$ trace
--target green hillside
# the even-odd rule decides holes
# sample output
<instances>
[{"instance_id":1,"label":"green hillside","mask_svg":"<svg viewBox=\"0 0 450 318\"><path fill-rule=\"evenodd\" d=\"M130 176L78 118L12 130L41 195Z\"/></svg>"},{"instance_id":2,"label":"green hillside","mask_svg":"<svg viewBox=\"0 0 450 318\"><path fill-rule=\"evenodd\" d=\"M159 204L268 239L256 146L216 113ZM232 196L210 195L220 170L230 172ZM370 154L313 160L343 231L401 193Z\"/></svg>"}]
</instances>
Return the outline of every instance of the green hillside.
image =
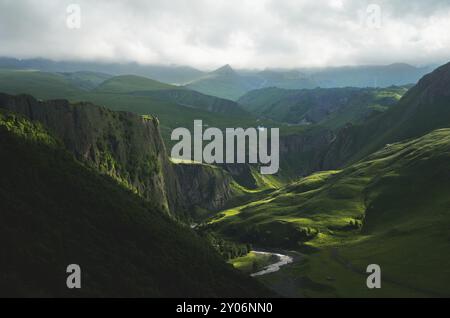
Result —
<instances>
[{"instance_id":1,"label":"green hillside","mask_svg":"<svg viewBox=\"0 0 450 318\"><path fill-rule=\"evenodd\" d=\"M206 94L223 98L232 100L236 100L247 92L254 88L253 84L250 78L247 78L236 73L229 65L226 65L212 72L208 73L197 79L187 84L186 87L200 92Z\"/></svg>"},{"instance_id":2,"label":"green hillside","mask_svg":"<svg viewBox=\"0 0 450 318\"><path fill-rule=\"evenodd\" d=\"M356 161L381 148L387 144L409 138L415 138L439 128L445 128L450 126L450 110L449 103L450 63L440 67L431 73L423 77L419 82L404 95L398 103L387 111L363 123L346 128L339 132L335 141L328 150L326 161L329 160L340 165Z\"/></svg>"},{"instance_id":3,"label":"green hillside","mask_svg":"<svg viewBox=\"0 0 450 318\"><path fill-rule=\"evenodd\" d=\"M34 71L20 70L0 70L0 91L12 94L28 93L42 99L59 98L69 98L74 97L80 94L82 90L63 74Z\"/></svg>"},{"instance_id":4,"label":"green hillside","mask_svg":"<svg viewBox=\"0 0 450 318\"><path fill-rule=\"evenodd\" d=\"M0 111L0 240L0 295L5 296L47 297L52 296L77 297L82 296L187 297L242 296L269 295L262 287L231 268L209 247L187 227L174 222L150 203L144 201L112 180L81 164L62 148L62 143L54 138L41 126L12 113ZM82 289L69 291L66 286L66 266L73 263L80 264L82 271Z\"/></svg>"},{"instance_id":5,"label":"green hillside","mask_svg":"<svg viewBox=\"0 0 450 318\"><path fill-rule=\"evenodd\" d=\"M131 76L118 76L105 81L86 97L91 98L98 102L102 102L102 97L106 94L126 94L126 98L130 99L130 103L119 109L136 112L140 114L150 114L161 116L165 119L164 115L168 113L172 118L189 117L197 116L197 119L214 117L214 115L206 115L202 112L219 113L228 116L243 116L246 118L251 118L238 104L232 101L204 94L183 88L155 81L147 78L129 75ZM142 107L134 108L134 101L144 99L146 104L144 110ZM169 119L163 123L170 124ZM110 99L106 98L107 106ZM188 124L193 125L193 119ZM220 115L217 121L221 121ZM114 105L111 108L116 109ZM173 126L174 129L179 126Z\"/></svg>"},{"instance_id":6,"label":"green hillside","mask_svg":"<svg viewBox=\"0 0 450 318\"><path fill-rule=\"evenodd\" d=\"M103 73L86 71L79 71L71 73L66 72L61 74L71 81L75 86L81 89L86 90L91 90L95 88L104 82L112 77L112 75Z\"/></svg>"},{"instance_id":7,"label":"green hillside","mask_svg":"<svg viewBox=\"0 0 450 318\"><path fill-rule=\"evenodd\" d=\"M347 88L300 90L280 90L275 88L249 92L243 99L248 104L244 108L252 112L262 109L262 113L255 115L270 117L279 120L291 120L300 124L283 129L281 141L282 173L297 176L304 176L314 171L338 169L360 160L388 144L410 138L416 138L436 129L450 127L450 113L449 102L450 64L446 64L427 75L405 93L406 87L393 87L380 89L366 88Z\"/></svg>"},{"instance_id":8,"label":"green hillside","mask_svg":"<svg viewBox=\"0 0 450 318\"><path fill-rule=\"evenodd\" d=\"M326 89L320 88L313 89L291 90L277 88L273 87L252 91L241 97L238 101L244 109L257 115L266 117L280 122L284 122L292 124L320 124L332 128L337 128L351 122L356 123L361 122L369 116L375 113L382 112L388 109L398 101L407 90L407 87L393 87L381 89L373 88L330 88Z\"/></svg>"},{"instance_id":9,"label":"green hillside","mask_svg":"<svg viewBox=\"0 0 450 318\"><path fill-rule=\"evenodd\" d=\"M144 96L151 97L163 101L176 103L177 105L186 107L193 108L215 113L219 113L230 116L241 116L250 117L251 115L241 108L236 102L229 100L200 93L196 91L185 89L175 88L177 89L171 89L135 92L133 95Z\"/></svg>"},{"instance_id":10,"label":"green hillside","mask_svg":"<svg viewBox=\"0 0 450 318\"><path fill-rule=\"evenodd\" d=\"M138 91L148 91L155 90L172 89L176 87L171 85L160 82L147 78L139 76L131 75L121 75L109 79L105 81L95 89L95 92L108 93L126 93Z\"/></svg>"},{"instance_id":11,"label":"green hillside","mask_svg":"<svg viewBox=\"0 0 450 318\"><path fill-rule=\"evenodd\" d=\"M275 284L278 279L286 280L286 276L297 280L296 295L325 296L450 296L450 290L447 284L450 278L450 243L448 232L450 225L450 169L448 163L450 159L450 129L441 129L415 140L390 145L363 160L341 171L331 171L314 174L253 202L227 210L210 220L210 228L226 237L261 246L299 250L307 253L302 262L287 267L266 280L269 285ZM379 290L368 290L365 285L365 267L372 262L382 267L384 286Z\"/></svg>"}]
</instances>

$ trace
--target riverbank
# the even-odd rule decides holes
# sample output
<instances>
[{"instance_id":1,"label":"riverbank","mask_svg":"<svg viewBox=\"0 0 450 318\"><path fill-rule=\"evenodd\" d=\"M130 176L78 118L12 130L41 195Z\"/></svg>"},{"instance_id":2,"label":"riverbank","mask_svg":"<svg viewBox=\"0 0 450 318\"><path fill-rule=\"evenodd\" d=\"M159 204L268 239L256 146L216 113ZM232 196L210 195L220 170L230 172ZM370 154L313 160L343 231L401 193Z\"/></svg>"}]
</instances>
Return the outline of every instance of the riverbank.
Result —
<instances>
[{"instance_id":1,"label":"riverbank","mask_svg":"<svg viewBox=\"0 0 450 318\"><path fill-rule=\"evenodd\" d=\"M240 270L248 274L253 277L265 275L272 273L277 272L281 267L294 262L294 257L286 254L288 254L287 252L279 251L253 250L247 254L247 255L230 260L230 262L235 268Z\"/></svg>"},{"instance_id":2,"label":"riverbank","mask_svg":"<svg viewBox=\"0 0 450 318\"><path fill-rule=\"evenodd\" d=\"M278 253L267 252L261 251L252 251L256 254L259 255L263 255L278 258L278 261L274 263L270 264L266 266L261 270L253 273L250 276L254 277L269 274L278 271L281 267L291 263L293 262L293 257L286 255Z\"/></svg>"}]
</instances>

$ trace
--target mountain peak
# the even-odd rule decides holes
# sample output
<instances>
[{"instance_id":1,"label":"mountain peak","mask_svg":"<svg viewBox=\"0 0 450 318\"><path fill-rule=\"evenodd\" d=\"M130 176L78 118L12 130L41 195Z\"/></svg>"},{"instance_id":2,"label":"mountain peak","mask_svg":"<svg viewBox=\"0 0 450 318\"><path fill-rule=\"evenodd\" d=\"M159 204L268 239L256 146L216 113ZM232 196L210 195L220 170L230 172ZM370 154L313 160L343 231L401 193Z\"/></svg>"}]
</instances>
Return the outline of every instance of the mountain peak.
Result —
<instances>
[{"instance_id":1,"label":"mountain peak","mask_svg":"<svg viewBox=\"0 0 450 318\"><path fill-rule=\"evenodd\" d=\"M402 63L398 62L399 63L393 63L386 66L388 68L396 70L414 70L417 68L411 65L406 63Z\"/></svg>"},{"instance_id":2,"label":"mountain peak","mask_svg":"<svg viewBox=\"0 0 450 318\"><path fill-rule=\"evenodd\" d=\"M234 75L235 73L235 72L232 67L228 64L225 65L219 68L212 72L212 73L216 74L225 75Z\"/></svg>"}]
</instances>

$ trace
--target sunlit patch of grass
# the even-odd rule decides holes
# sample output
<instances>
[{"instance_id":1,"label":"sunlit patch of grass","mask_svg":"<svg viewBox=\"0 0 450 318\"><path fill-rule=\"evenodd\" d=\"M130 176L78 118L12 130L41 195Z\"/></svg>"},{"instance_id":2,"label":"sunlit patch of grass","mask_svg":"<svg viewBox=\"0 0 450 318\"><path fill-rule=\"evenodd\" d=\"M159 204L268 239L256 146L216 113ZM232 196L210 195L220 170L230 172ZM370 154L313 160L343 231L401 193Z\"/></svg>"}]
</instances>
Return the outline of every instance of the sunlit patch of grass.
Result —
<instances>
[{"instance_id":1,"label":"sunlit patch of grass","mask_svg":"<svg viewBox=\"0 0 450 318\"><path fill-rule=\"evenodd\" d=\"M240 213L240 209L236 208L238 209L230 209L219 213L208 222L210 224L211 224L223 221L226 218L231 217Z\"/></svg>"},{"instance_id":2,"label":"sunlit patch of grass","mask_svg":"<svg viewBox=\"0 0 450 318\"><path fill-rule=\"evenodd\" d=\"M247 255L240 257L232 259L228 262L231 264L237 269L249 274L258 271L273 262L274 260L271 254L264 254L256 253L252 251L247 254Z\"/></svg>"}]
</instances>

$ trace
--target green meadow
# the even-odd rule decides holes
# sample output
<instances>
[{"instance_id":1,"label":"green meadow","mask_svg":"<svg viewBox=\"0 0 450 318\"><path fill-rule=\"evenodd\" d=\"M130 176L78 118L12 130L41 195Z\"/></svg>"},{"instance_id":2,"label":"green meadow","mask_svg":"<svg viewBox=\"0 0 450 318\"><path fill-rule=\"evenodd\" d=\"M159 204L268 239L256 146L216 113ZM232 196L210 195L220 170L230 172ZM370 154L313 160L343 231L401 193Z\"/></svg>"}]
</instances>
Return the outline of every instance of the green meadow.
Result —
<instances>
[{"instance_id":1,"label":"green meadow","mask_svg":"<svg viewBox=\"0 0 450 318\"><path fill-rule=\"evenodd\" d=\"M300 281L293 295L350 297L367 296L449 296L448 282L450 278L450 242L448 232L450 225L450 169L448 165L450 158L450 129L441 129L414 140L389 145L365 159L340 171L319 172L273 192L261 199L226 210L210 220L209 226L223 236L260 246L268 246L303 252L304 256L301 262L287 266L279 272L261 280L267 283L290 275ZM384 286L379 290L368 290L365 284L366 268L368 264L379 264L382 269Z\"/></svg>"}]
</instances>

